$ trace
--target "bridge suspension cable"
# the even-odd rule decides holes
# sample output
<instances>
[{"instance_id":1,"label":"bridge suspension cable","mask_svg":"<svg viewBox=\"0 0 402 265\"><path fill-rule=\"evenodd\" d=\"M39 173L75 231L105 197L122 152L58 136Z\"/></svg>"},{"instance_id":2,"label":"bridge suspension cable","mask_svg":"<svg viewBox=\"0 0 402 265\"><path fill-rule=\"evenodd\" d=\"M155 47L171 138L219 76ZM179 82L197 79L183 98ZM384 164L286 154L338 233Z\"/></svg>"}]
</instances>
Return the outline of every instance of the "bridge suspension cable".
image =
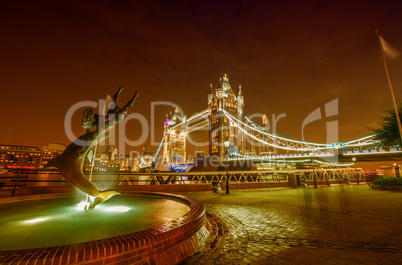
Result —
<instances>
[{"instance_id":1,"label":"bridge suspension cable","mask_svg":"<svg viewBox=\"0 0 402 265\"><path fill-rule=\"evenodd\" d=\"M334 144L325 144L313 143L295 140L285 137L273 132L253 121L244 115L245 119L251 124L249 125L239 120L231 115L227 111L223 110L224 115L230 120L232 124L251 138L265 145L281 149L295 151L317 151L325 149L335 149ZM368 145L378 144L380 142L373 139L375 135L372 135L344 143L337 143L341 147L367 146Z\"/></svg>"},{"instance_id":2,"label":"bridge suspension cable","mask_svg":"<svg viewBox=\"0 0 402 265\"><path fill-rule=\"evenodd\" d=\"M162 139L159 146L157 150L151 159L147 162L142 158L141 159L141 167L149 167L151 166L153 162L155 162L158 156L162 146L163 146L164 138L162 138Z\"/></svg>"},{"instance_id":3,"label":"bridge suspension cable","mask_svg":"<svg viewBox=\"0 0 402 265\"><path fill-rule=\"evenodd\" d=\"M187 119L169 128L169 131L185 126L186 128L187 126L191 127L190 124L193 124L192 128L196 128L198 129L201 128L200 123L205 124L206 121L207 123L208 110L206 109L198 113L197 113L193 115ZM190 131L195 131L196 129L194 129Z\"/></svg>"},{"instance_id":4,"label":"bridge suspension cable","mask_svg":"<svg viewBox=\"0 0 402 265\"><path fill-rule=\"evenodd\" d=\"M380 140L374 140L374 137L378 135L379 133L371 135L367 136L347 142L341 143L337 143L342 147L358 147L375 145L375 147L380 146L382 145ZM251 125L252 126L256 128L259 128L266 131L270 134L275 135L277 135L277 137L281 137L288 140L300 142L301 141L294 140L278 134L274 132L273 132L257 123L252 120L243 114L243 115ZM323 145L321 144L313 143L309 143L307 144L316 145ZM332 144L327 144L328 147L334 148ZM306 143L308 142L303 142Z\"/></svg>"},{"instance_id":5,"label":"bridge suspension cable","mask_svg":"<svg viewBox=\"0 0 402 265\"><path fill-rule=\"evenodd\" d=\"M156 152L152 158L151 161L154 162L158 156L162 146L163 146L164 139L163 137L158 148Z\"/></svg>"}]
</instances>

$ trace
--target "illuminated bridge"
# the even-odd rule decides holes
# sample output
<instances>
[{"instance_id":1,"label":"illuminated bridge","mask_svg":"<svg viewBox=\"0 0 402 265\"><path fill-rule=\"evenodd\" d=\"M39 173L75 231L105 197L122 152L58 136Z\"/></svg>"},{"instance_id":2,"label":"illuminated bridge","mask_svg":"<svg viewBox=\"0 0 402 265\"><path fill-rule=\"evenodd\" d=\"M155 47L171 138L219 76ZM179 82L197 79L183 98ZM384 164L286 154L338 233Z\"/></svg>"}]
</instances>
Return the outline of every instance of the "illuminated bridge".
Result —
<instances>
[{"instance_id":1,"label":"illuminated bridge","mask_svg":"<svg viewBox=\"0 0 402 265\"><path fill-rule=\"evenodd\" d=\"M234 161L249 160L264 163L273 163L288 162L300 163L313 161L317 163L335 166L351 166L352 157L358 157L360 161L368 161L377 159L390 160L401 155L401 150L397 147L386 150L382 147L380 141L374 139L376 135L371 135L347 142L326 143L326 144L294 140L283 136L268 129L265 121L262 126L243 114L244 100L240 85L237 96L232 88L226 75L219 80L218 88L213 88L212 83L208 97L208 108L187 118L180 113L178 109L164 121L164 136L156 152L150 161L142 161L142 166L148 166L153 162L162 162L167 165L176 163L183 164L188 163L186 148L189 134L197 130L203 129L209 132L209 156L228 161Z\"/></svg>"}]
</instances>

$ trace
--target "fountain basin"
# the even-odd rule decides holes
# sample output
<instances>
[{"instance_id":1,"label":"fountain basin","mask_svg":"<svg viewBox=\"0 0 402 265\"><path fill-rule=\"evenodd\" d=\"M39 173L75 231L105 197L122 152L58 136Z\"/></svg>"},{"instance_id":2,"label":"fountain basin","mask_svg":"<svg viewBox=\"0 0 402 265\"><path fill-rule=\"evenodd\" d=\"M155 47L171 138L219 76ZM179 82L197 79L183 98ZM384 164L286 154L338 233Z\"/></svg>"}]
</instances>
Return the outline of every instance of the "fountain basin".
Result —
<instances>
[{"instance_id":1,"label":"fountain basin","mask_svg":"<svg viewBox=\"0 0 402 265\"><path fill-rule=\"evenodd\" d=\"M203 242L210 232L210 226L206 219L204 206L196 200L179 195L147 192L134 192L113 198L93 210L84 212L61 207L60 212L52 212L52 199L58 206L67 204L71 207L77 207L69 204L70 199L65 197L58 197L36 201L18 201L16 205L43 205L35 208L25 209L21 208L16 211L22 213L27 212L30 218L8 216L6 226L11 227L23 224L28 227L27 231L40 224L50 228L42 235L60 232L62 236L56 236L56 240L38 240L40 245L32 247L29 243L30 239L28 234L24 237L24 233L17 235L27 242L20 248L10 242L21 240L11 238L6 250L0 251L0 264L52 264L128 264L145 261L157 264L174 264L192 254ZM142 199L147 202L156 200L156 208L142 211L131 203ZM68 222L79 223L78 228L73 225L73 229L82 229L77 233L69 236L66 226L62 221L63 217ZM145 224L136 223L136 214L143 215L148 214ZM15 211L15 201L7 203L2 203L0 207L9 207L11 211ZM30 199L39 199L36 197L48 197L53 195L31 195ZM41 215L38 208L43 208L44 212L49 211L48 215ZM131 211L134 216L123 217ZM20 196L14 199L26 199L26 196ZM67 215L65 211L72 211L73 215ZM88 234L96 236L88 240ZM38 214L32 219L32 212ZM108 213L102 217L103 211Z\"/></svg>"}]
</instances>

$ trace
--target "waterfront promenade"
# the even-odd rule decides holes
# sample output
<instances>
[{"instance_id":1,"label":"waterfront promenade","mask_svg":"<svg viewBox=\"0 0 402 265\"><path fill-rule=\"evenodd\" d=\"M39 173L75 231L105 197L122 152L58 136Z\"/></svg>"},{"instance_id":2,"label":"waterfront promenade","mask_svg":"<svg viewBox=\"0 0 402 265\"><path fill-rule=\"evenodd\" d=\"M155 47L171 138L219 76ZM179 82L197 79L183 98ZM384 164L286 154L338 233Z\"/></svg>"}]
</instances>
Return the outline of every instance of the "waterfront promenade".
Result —
<instances>
[{"instance_id":1,"label":"waterfront promenade","mask_svg":"<svg viewBox=\"0 0 402 265\"><path fill-rule=\"evenodd\" d=\"M259 191L243 191L231 192L228 196L224 193L212 194L191 194L187 196L201 200L206 206L211 220L214 224L216 236L211 237L206 247L183 262L183 264L402 264L402 193L383 191L369 190L367 185L342 185L330 187L321 186L317 189L310 187L303 189L283 189Z\"/></svg>"}]
</instances>

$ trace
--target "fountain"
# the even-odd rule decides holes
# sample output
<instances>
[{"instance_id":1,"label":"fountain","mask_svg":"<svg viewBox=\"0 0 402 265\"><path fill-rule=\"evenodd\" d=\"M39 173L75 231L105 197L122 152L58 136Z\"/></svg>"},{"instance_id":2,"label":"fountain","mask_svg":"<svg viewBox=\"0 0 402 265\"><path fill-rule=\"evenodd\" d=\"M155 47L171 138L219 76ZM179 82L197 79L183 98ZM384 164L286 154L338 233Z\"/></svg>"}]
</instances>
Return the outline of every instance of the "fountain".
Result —
<instances>
[{"instance_id":1,"label":"fountain","mask_svg":"<svg viewBox=\"0 0 402 265\"><path fill-rule=\"evenodd\" d=\"M164 193L126 191L122 194L116 190L99 191L82 173L82 165L85 158L94 159L96 144L108 137L106 131L124 118L128 110L132 105L138 93L121 109L117 104L118 96L122 89L120 88L113 98L113 107L108 110L107 116L95 115L88 111L82 125L88 131L69 145L60 157L50 161L50 165L58 167L63 177L82 193L78 195L58 193L27 195L0 198L0 233L2 237L0 245L0 264L131 264L144 262L154 264L176 264L193 253L203 244L211 229L205 214L203 203L184 196ZM90 200L80 202L83 196L87 196Z\"/></svg>"},{"instance_id":2,"label":"fountain","mask_svg":"<svg viewBox=\"0 0 402 265\"><path fill-rule=\"evenodd\" d=\"M210 232L211 228L206 218L203 204L193 199L184 196L163 193L143 192L132 192L114 198L89 211L78 209L79 205L77 198L63 194L45 194L0 198L0 210L2 214L0 221L0 233L2 237L0 245L0 264L52 264L105 264L120 264L130 264L140 262L148 262L152 264L174 264L194 253L198 247L202 245Z\"/></svg>"}]
</instances>

